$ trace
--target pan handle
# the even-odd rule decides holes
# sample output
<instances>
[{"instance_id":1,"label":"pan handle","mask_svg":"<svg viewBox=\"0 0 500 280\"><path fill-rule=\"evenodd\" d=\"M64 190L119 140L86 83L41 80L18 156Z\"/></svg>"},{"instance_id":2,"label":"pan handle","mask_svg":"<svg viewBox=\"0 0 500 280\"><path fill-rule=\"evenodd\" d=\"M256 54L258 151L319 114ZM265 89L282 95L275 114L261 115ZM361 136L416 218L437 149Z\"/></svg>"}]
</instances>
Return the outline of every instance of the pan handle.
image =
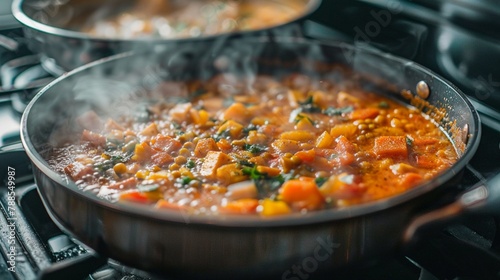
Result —
<instances>
[{"instance_id":1,"label":"pan handle","mask_svg":"<svg viewBox=\"0 0 500 280\"><path fill-rule=\"evenodd\" d=\"M500 172L491 178L487 179L471 189L466 191L459 195L456 201L446 206L421 215L412 220L405 230L403 238L404 243L408 244L414 242L418 236L418 232L430 227L444 223L445 223L465 215L491 215L500 218Z\"/></svg>"}]
</instances>

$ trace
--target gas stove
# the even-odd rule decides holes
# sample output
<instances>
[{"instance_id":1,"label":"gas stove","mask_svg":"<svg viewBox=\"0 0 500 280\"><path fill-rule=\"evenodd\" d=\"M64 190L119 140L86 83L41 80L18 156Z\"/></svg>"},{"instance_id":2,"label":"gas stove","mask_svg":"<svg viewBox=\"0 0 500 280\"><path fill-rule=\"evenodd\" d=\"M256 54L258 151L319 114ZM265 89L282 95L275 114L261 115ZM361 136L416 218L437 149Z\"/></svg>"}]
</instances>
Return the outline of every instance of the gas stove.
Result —
<instances>
[{"instance_id":1,"label":"gas stove","mask_svg":"<svg viewBox=\"0 0 500 280\"><path fill-rule=\"evenodd\" d=\"M0 231L0 279L66 279L70 277L77 279L161 279L165 278L122 265L96 253L60 230L47 214L36 190L29 161L19 142L19 123L22 112L37 90L60 74L42 55L33 53L28 49L21 29L7 17L0 17ZM453 35L468 27L453 25L453 20L438 17L446 1L373 1L325 1L319 10L304 25L305 35L321 39L346 41L355 44L361 44L411 59L428 67L456 83L467 95L481 114L483 135L478 151L466 168L457 186L443 195L443 201L436 201L437 205L496 174L500 169L500 106L498 102L500 87L496 79L500 71L478 72L478 65L473 65L470 59L457 63ZM335 275L312 275L311 279L455 279L500 279L500 219L483 215L478 218L461 220L428 233L418 247L365 263L335 271ZM481 34L477 36L483 40L496 41L496 34ZM457 72L470 80L456 78Z\"/></svg>"}]
</instances>

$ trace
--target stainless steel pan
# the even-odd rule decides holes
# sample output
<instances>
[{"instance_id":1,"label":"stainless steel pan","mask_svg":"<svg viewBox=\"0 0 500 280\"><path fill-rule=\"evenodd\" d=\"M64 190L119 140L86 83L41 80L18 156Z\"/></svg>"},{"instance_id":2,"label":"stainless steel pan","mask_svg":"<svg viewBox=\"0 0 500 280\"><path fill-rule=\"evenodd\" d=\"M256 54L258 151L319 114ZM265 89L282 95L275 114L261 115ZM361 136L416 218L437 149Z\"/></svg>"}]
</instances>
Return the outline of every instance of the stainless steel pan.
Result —
<instances>
[{"instance_id":1,"label":"stainless steel pan","mask_svg":"<svg viewBox=\"0 0 500 280\"><path fill-rule=\"evenodd\" d=\"M300 267L302 273L309 275L318 270L327 271L362 260L368 260L396 252L414 239L420 229L440 220L466 213L499 213L500 177L492 180L489 186L481 186L462 195L449 205L432 211L425 206L440 196L442 191L452 187L479 144L480 130L478 115L465 96L455 87L428 70L414 63L379 52L354 47L341 43L324 43L299 39L260 39L256 40L230 40L199 53L196 49L171 50L138 54L123 54L95 62L71 72L45 87L30 103L22 119L22 142L33 164L39 192L48 211L59 226L101 254L138 268L166 275L223 277L237 273L241 276L253 277L273 275L287 279L298 279L296 267ZM49 168L46 157L54 141L53 134L58 127L72 121L80 112L91 109L105 114L116 100L140 95L164 80L204 79L221 72L241 74L261 73L277 76L294 72L333 79L354 81L368 90L389 95L404 102L410 102L401 96L400 90L407 89L415 94L415 87L421 81L425 81L430 89L426 111L443 107L446 116L439 119L442 129L448 132L457 147L460 157L451 168L434 179L404 193L387 199L345 208L272 218L223 216L217 217L189 216L179 212L159 211L142 206L110 203L78 189L74 182L65 180ZM153 69L161 79L148 79L149 69ZM346 75L345 67L354 70L352 74Z\"/></svg>"}]
</instances>

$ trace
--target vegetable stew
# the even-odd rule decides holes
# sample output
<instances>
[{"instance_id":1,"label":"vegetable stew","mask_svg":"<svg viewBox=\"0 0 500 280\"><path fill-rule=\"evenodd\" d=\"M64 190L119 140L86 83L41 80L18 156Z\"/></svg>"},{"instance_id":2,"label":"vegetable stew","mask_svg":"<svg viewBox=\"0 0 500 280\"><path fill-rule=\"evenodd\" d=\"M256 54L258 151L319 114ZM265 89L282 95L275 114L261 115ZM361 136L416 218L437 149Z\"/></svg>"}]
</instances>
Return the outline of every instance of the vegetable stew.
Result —
<instances>
[{"instance_id":1,"label":"vegetable stew","mask_svg":"<svg viewBox=\"0 0 500 280\"><path fill-rule=\"evenodd\" d=\"M286 23L302 15L305 11L308 1L304 0L275 0L271 1L255 0L205 0L187 1L150 0L146 1L138 1L127 10L101 19L103 10L97 9L94 15L88 18L94 19L84 23L82 31L89 34L106 38L141 38L145 37L162 38L176 38L197 37L239 31L262 29ZM76 22L68 24L76 29L81 29L81 19L75 19Z\"/></svg>"},{"instance_id":2,"label":"vegetable stew","mask_svg":"<svg viewBox=\"0 0 500 280\"><path fill-rule=\"evenodd\" d=\"M95 193L99 197L115 201L144 204L160 209L173 209L201 215L224 214L260 215L265 217L349 206L394 196L429 180L451 166L458 158L454 145L437 124L419 110L383 96L357 88L313 78L300 74L292 74L280 79L263 75L248 79L227 75L219 75L205 82L193 81L188 83L168 82L157 89L176 102L157 102L147 103L133 113L107 119L92 111L84 113L77 120L82 132L77 141L70 141L53 150L49 163L55 169L76 182L81 189Z\"/></svg>"}]
</instances>

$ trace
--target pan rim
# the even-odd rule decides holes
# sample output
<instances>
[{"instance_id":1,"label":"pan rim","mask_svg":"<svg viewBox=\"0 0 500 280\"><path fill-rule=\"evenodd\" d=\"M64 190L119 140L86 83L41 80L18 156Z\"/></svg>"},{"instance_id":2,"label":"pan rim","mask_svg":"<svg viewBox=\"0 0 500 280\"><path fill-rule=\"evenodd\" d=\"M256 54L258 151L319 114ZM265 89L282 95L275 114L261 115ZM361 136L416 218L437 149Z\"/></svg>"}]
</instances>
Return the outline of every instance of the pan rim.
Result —
<instances>
[{"instance_id":1,"label":"pan rim","mask_svg":"<svg viewBox=\"0 0 500 280\"><path fill-rule=\"evenodd\" d=\"M304 214L298 213L266 218L258 216L222 215L205 216L199 215L185 215L174 210L161 210L155 209L150 206L139 205L128 203L114 203L97 197L89 192L85 192L79 189L74 182L66 182L61 175L51 170L41 155L37 152L30 138L27 125L31 110L41 96L55 85L67 77L74 76L88 68L122 59L139 54L132 52L123 53L98 60L75 69L61 76L40 90L28 105L21 119L21 140L28 156L35 165L39 169L52 180L68 189L74 194L92 202L103 208L145 218L166 222L204 226L250 228L248 227L270 228L275 227L308 225L336 221L370 214L398 206L428 193L442 185L463 170L477 150L481 136L481 127L478 112L463 92L450 82L426 68L414 62L375 50L362 48L347 44L343 42L322 41L299 38L280 38L284 40L292 40L292 42L307 43L315 42L327 46L366 52L406 65L430 75L435 79L449 86L460 99L468 105L472 112L473 122L469 124L469 132L470 136L464 152L452 166L431 180L411 189L390 197L343 208L335 208L310 212ZM272 38L273 42L280 42L276 38ZM265 43L262 37L258 43Z\"/></svg>"}]
</instances>

